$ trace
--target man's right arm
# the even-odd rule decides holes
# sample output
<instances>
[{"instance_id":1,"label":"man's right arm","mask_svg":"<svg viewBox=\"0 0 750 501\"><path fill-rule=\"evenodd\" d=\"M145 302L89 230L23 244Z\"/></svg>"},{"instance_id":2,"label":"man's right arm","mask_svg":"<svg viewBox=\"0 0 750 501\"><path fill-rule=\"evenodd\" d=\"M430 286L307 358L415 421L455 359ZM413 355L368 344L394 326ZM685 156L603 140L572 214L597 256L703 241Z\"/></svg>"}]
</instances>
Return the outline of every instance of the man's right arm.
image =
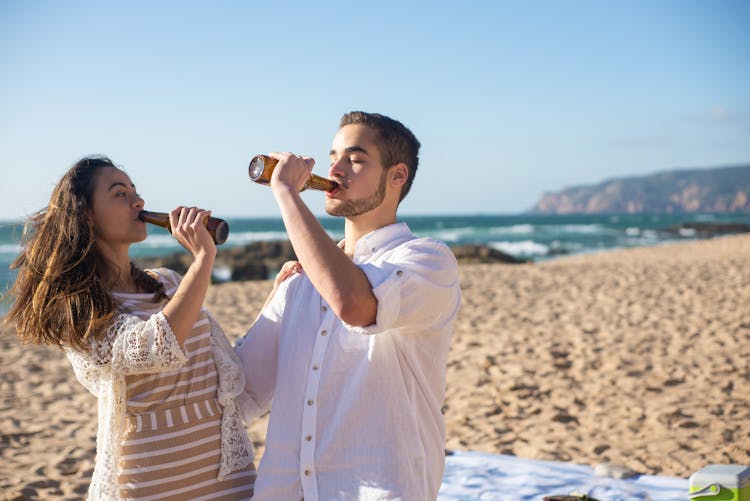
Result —
<instances>
[{"instance_id":1,"label":"man's right arm","mask_svg":"<svg viewBox=\"0 0 750 501\"><path fill-rule=\"evenodd\" d=\"M375 323L377 311L377 300L372 291L372 287L367 277L331 239L299 195L299 188L309 176L312 168L312 163L307 164L303 159L285 154L274 154L281 159L275 169L271 183L274 196L279 206L286 229L295 252L309 279L320 295L324 298L336 315L349 325L358 326L366 326Z\"/></svg>"}]
</instances>

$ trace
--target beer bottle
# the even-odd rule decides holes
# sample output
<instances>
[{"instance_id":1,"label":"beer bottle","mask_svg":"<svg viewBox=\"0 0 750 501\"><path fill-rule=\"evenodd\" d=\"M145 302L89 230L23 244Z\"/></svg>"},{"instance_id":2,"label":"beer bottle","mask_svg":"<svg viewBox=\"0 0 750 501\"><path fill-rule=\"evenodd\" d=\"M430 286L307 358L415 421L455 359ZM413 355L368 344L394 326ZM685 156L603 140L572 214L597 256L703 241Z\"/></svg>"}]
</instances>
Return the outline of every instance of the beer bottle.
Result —
<instances>
[{"instance_id":1,"label":"beer bottle","mask_svg":"<svg viewBox=\"0 0 750 501\"><path fill-rule=\"evenodd\" d=\"M264 155L256 155L251 161L249 165L248 171L250 179L260 184L269 185L273 171L278 162L277 159ZM334 181L312 174L301 190L310 189L324 191L331 191L339 185Z\"/></svg>"},{"instance_id":2,"label":"beer bottle","mask_svg":"<svg viewBox=\"0 0 750 501\"><path fill-rule=\"evenodd\" d=\"M217 245L224 243L227 239L229 231L229 225L225 220L213 217L207 217L205 221L207 229L212 238ZM168 213L147 211L142 209L139 214L139 219L145 222L153 224L164 228L171 233L171 228Z\"/></svg>"}]
</instances>

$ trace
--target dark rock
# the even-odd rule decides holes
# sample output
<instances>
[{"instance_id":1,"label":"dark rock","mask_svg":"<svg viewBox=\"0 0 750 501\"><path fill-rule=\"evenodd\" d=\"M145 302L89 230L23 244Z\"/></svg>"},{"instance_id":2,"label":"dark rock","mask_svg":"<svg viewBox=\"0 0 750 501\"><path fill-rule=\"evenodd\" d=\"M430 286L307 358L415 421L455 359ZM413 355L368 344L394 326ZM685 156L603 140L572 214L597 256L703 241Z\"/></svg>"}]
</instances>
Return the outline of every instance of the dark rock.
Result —
<instances>
[{"instance_id":1,"label":"dark rock","mask_svg":"<svg viewBox=\"0 0 750 501\"><path fill-rule=\"evenodd\" d=\"M229 270L229 280L235 281L242 280L264 280L273 277L287 260L297 260L289 241L264 241L262 242L255 242L242 246L223 249L219 249L217 255L215 269L225 268ZM134 260L137 265L144 268L168 267L184 276L192 260L186 252L179 252L167 256L147 258L138 258Z\"/></svg>"},{"instance_id":2,"label":"dark rock","mask_svg":"<svg viewBox=\"0 0 750 501\"><path fill-rule=\"evenodd\" d=\"M190 264L191 260L187 253L174 253L166 256L154 257L141 257L133 259L134 263L138 266L144 269L149 268L157 268L164 267L173 270L181 275L185 274Z\"/></svg>"},{"instance_id":3,"label":"dark rock","mask_svg":"<svg viewBox=\"0 0 750 501\"><path fill-rule=\"evenodd\" d=\"M262 280L273 278L285 261L296 260L296 256L289 241L263 241L236 247L220 249L217 254L215 269L224 269L229 271L224 276L232 281L251 280ZM528 262L484 245L460 245L452 248L458 263L521 263ZM133 261L142 268L151 268L166 267L184 275L189 267L191 260L186 251L161 257L143 258L137 258Z\"/></svg>"},{"instance_id":4,"label":"dark rock","mask_svg":"<svg viewBox=\"0 0 750 501\"><path fill-rule=\"evenodd\" d=\"M289 241L261 241L239 247L231 248L221 251L217 257L217 265L226 267L231 270L231 280L261 280L272 278L286 261L296 260L296 256Z\"/></svg>"},{"instance_id":5,"label":"dark rock","mask_svg":"<svg viewBox=\"0 0 750 501\"><path fill-rule=\"evenodd\" d=\"M689 222L673 226L666 229L668 233L685 236L694 236L698 238L709 238L722 235L737 234L750 232L750 225L739 223L722 223L700 222Z\"/></svg>"},{"instance_id":6,"label":"dark rock","mask_svg":"<svg viewBox=\"0 0 750 501\"><path fill-rule=\"evenodd\" d=\"M231 267L230 268L230 281L255 280L263 280L269 278L269 270L263 262L246 262L244 263L238 263Z\"/></svg>"},{"instance_id":7,"label":"dark rock","mask_svg":"<svg viewBox=\"0 0 750 501\"><path fill-rule=\"evenodd\" d=\"M518 264L528 262L527 260L521 259L498 250L484 245L466 244L468 245L458 245L451 248L456 258L459 263L501 263Z\"/></svg>"}]
</instances>

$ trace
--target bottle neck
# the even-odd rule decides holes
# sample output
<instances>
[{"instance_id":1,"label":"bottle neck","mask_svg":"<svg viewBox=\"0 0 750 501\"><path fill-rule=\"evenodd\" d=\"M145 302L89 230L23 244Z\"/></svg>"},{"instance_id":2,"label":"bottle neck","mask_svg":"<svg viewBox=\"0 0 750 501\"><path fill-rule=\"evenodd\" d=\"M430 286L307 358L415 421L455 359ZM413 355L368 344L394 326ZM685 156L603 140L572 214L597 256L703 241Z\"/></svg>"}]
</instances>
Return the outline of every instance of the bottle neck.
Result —
<instances>
[{"instance_id":1,"label":"bottle neck","mask_svg":"<svg viewBox=\"0 0 750 501\"><path fill-rule=\"evenodd\" d=\"M157 212L142 210L139 214L139 219L145 222L156 225L171 231L169 219L169 215L167 213Z\"/></svg>"}]
</instances>

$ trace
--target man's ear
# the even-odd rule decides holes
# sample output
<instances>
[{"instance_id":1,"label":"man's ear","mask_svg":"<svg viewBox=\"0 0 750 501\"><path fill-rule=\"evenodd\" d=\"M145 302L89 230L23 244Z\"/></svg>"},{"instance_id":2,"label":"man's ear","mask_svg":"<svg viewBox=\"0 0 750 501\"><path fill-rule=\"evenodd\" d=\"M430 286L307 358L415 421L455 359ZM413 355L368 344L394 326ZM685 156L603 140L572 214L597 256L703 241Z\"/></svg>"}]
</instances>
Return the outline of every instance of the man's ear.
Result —
<instances>
[{"instance_id":1,"label":"man's ear","mask_svg":"<svg viewBox=\"0 0 750 501\"><path fill-rule=\"evenodd\" d=\"M389 181L394 187L399 187L404 185L408 179L409 172L408 168L405 163L401 162L391 166L389 176Z\"/></svg>"}]
</instances>

